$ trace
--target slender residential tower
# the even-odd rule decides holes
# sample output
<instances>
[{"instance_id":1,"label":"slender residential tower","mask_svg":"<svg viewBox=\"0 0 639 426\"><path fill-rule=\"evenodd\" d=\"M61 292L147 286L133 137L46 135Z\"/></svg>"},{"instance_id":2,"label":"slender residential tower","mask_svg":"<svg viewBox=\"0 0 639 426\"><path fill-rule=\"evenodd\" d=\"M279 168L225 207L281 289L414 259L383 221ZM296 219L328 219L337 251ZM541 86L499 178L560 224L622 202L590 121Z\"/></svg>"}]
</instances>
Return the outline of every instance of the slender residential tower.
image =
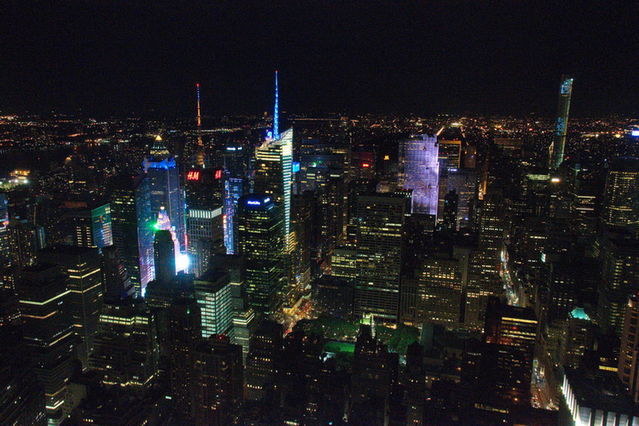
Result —
<instances>
[{"instance_id":1,"label":"slender residential tower","mask_svg":"<svg viewBox=\"0 0 639 426\"><path fill-rule=\"evenodd\" d=\"M560 88L558 110L558 114L555 132L552 144L550 146L549 167L552 171L558 169L563 160L566 137L572 90L573 78L564 75L562 78Z\"/></svg>"}]
</instances>

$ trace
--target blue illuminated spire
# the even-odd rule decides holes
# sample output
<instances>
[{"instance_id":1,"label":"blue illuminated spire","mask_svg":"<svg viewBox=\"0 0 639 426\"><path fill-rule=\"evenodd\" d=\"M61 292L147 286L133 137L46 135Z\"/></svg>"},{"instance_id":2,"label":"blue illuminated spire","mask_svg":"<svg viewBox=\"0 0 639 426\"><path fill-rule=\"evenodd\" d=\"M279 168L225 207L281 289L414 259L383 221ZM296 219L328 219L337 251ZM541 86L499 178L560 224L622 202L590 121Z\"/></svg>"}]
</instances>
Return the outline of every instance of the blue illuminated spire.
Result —
<instances>
[{"instance_id":1,"label":"blue illuminated spire","mask_svg":"<svg viewBox=\"0 0 639 426\"><path fill-rule=\"evenodd\" d=\"M278 70L275 70L275 100L274 104L273 125L273 139L279 139L279 99L278 76Z\"/></svg>"}]
</instances>

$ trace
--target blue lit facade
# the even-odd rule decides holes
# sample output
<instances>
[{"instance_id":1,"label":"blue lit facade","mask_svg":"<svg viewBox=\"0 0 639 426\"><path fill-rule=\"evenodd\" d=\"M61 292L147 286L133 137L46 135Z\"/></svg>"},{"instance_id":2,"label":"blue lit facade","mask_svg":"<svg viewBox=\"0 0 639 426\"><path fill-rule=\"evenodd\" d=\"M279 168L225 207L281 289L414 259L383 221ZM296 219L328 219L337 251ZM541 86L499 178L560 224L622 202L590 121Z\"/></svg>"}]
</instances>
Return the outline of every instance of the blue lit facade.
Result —
<instances>
[{"instance_id":1,"label":"blue lit facade","mask_svg":"<svg viewBox=\"0 0 639 426\"><path fill-rule=\"evenodd\" d=\"M273 136L272 134L273 139L279 139L279 95L278 76L278 72L276 69L275 74L275 96L274 103L273 126Z\"/></svg>"},{"instance_id":2,"label":"blue lit facade","mask_svg":"<svg viewBox=\"0 0 639 426\"><path fill-rule=\"evenodd\" d=\"M558 113L555 131L552 143L550 147L550 170L557 170L563 161L567 130L573 82L573 78L563 76L560 87Z\"/></svg>"},{"instance_id":3,"label":"blue lit facade","mask_svg":"<svg viewBox=\"0 0 639 426\"><path fill-rule=\"evenodd\" d=\"M161 138L157 137L155 146L151 149L151 156L144 161L143 164L149 183L150 188L151 212L153 217L157 217L162 207L164 207L166 213L170 219L171 225L175 230L176 236L179 243L181 252L186 252L186 235L185 212L184 194L180 184L179 172L175 160L161 143Z\"/></svg>"}]
</instances>

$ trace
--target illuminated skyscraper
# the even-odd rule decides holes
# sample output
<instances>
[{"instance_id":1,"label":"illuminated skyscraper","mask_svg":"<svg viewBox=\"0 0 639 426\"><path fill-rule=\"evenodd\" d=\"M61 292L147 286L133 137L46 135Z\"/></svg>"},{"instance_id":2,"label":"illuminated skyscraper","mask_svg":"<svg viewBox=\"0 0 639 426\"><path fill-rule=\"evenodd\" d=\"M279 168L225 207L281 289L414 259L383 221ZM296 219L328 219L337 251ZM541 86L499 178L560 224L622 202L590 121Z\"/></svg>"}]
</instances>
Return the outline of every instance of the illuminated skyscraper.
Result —
<instances>
[{"instance_id":1,"label":"illuminated skyscraper","mask_svg":"<svg viewBox=\"0 0 639 426\"><path fill-rule=\"evenodd\" d=\"M639 321L639 299L637 294L633 294L629 296L624 319L623 330L621 337L621 344L619 358L618 374L621 380L627 387L635 402L639 402L639 335L636 327Z\"/></svg>"},{"instance_id":2,"label":"illuminated skyscraper","mask_svg":"<svg viewBox=\"0 0 639 426\"><path fill-rule=\"evenodd\" d=\"M624 226L639 222L639 158L626 157L617 159L612 162L608 171L604 193L604 197L603 222L609 226Z\"/></svg>"},{"instance_id":3,"label":"illuminated skyscraper","mask_svg":"<svg viewBox=\"0 0 639 426\"><path fill-rule=\"evenodd\" d=\"M240 198L237 219L238 254L244 256L246 263L246 269L245 282L249 305L257 311L266 312L274 312L280 304L280 293L283 289L286 277L283 266L282 253L283 245L282 218L280 207L274 203L271 197L262 195L250 195Z\"/></svg>"},{"instance_id":4,"label":"illuminated skyscraper","mask_svg":"<svg viewBox=\"0 0 639 426\"><path fill-rule=\"evenodd\" d=\"M44 388L48 424L60 424L64 419L64 405L67 398L67 385L71 375L74 343L74 330L67 309L70 290L67 287L67 277L60 267L48 264L40 263L25 269L21 277L16 284L16 289L19 299L21 313L24 324L23 328L24 336L31 353L31 359L35 367L36 376Z\"/></svg>"},{"instance_id":5,"label":"illuminated skyscraper","mask_svg":"<svg viewBox=\"0 0 639 426\"><path fill-rule=\"evenodd\" d=\"M232 326L233 314L234 313L232 295L232 287L229 281L229 275L219 270L212 270L202 276L194 281L195 297L200 308L201 314L201 329L202 337L207 338L215 334L228 334Z\"/></svg>"},{"instance_id":6,"label":"illuminated skyscraper","mask_svg":"<svg viewBox=\"0 0 639 426\"><path fill-rule=\"evenodd\" d=\"M239 144L231 144L226 146L223 154L225 174L224 217L223 215L224 233L224 240L227 254L234 254L236 250L235 221L239 198L246 194L247 182L247 154L243 146Z\"/></svg>"},{"instance_id":7,"label":"illuminated skyscraper","mask_svg":"<svg viewBox=\"0 0 639 426\"><path fill-rule=\"evenodd\" d=\"M612 234L603 239L600 256L602 277L599 289L598 313L599 323L602 328L614 331L618 335L622 334L624 313L626 309L628 296L639 291L639 241L631 235L620 235Z\"/></svg>"},{"instance_id":8,"label":"illuminated skyscraper","mask_svg":"<svg viewBox=\"0 0 639 426\"><path fill-rule=\"evenodd\" d=\"M403 238L405 218L410 208L410 193L402 191L395 193L360 195L357 199L357 283L355 289L355 303L354 312L357 317L370 314L392 322L397 320L400 297L400 279L403 256Z\"/></svg>"},{"instance_id":9,"label":"illuminated skyscraper","mask_svg":"<svg viewBox=\"0 0 639 426\"><path fill-rule=\"evenodd\" d=\"M70 246L52 246L39 253L39 260L46 263L55 264L61 267L68 277L67 287L70 293L67 298L68 304L68 309L78 342L76 353L84 368L88 368L88 357L93 350L94 340L103 299L104 287L101 260L97 249L81 248Z\"/></svg>"},{"instance_id":10,"label":"illuminated skyscraper","mask_svg":"<svg viewBox=\"0 0 639 426\"><path fill-rule=\"evenodd\" d=\"M439 169L437 137L425 134L400 143L400 167L399 182L403 189L412 190L412 212L436 215L438 206L439 184Z\"/></svg>"},{"instance_id":11,"label":"illuminated skyscraper","mask_svg":"<svg viewBox=\"0 0 639 426\"><path fill-rule=\"evenodd\" d=\"M199 277L209 269L209 262L212 255L216 253L224 253L223 205L224 191L223 169L191 169L186 174L187 224L188 248L190 266L189 271Z\"/></svg>"},{"instance_id":12,"label":"illuminated skyscraper","mask_svg":"<svg viewBox=\"0 0 639 426\"><path fill-rule=\"evenodd\" d=\"M95 341L94 351L90 359L91 368L95 370L102 384L122 388L131 388L136 389L145 388L153 384L158 374L159 354L155 317L146 307L142 299L129 299L103 305Z\"/></svg>"},{"instance_id":13,"label":"illuminated skyscraper","mask_svg":"<svg viewBox=\"0 0 639 426\"><path fill-rule=\"evenodd\" d=\"M182 189L180 183L179 172L174 158L164 144L161 137L157 136L148 156L143 163L144 169L149 180L151 204L151 211L152 217L157 217L163 207L170 220L171 227L173 228L180 248L179 252L186 252L186 236L185 213L184 198Z\"/></svg>"},{"instance_id":14,"label":"illuminated skyscraper","mask_svg":"<svg viewBox=\"0 0 639 426\"><path fill-rule=\"evenodd\" d=\"M111 208L109 203L97 203L93 204L85 203L80 203L84 206L72 210L67 213L66 218L70 227L69 231L72 236L73 245L80 247L96 248L102 248L113 244L111 213Z\"/></svg>"},{"instance_id":15,"label":"illuminated skyscraper","mask_svg":"<svg viewBox=\"0 0 639 426\"><path fill-rule=\"evenodd\" d=\"M137 293L142 295L144 287L154 278L153 241L153 223L156 217L152 216L149 181L146 175L135 177L125 175L117 178L113 183L113 188L111 194L111 202L113 237L114 244L123 260L128 276Z\"/></svg>"},{"instance_id":16,"label":"illuminated skyscraper","mask_svg":"<svg viewBox=\"0 0 639 426\"><path fill-rule=\"evenodd\" d=\"M555 131L552 143L550 147L550 170L557 170L563 161L567 130L573 82L573 78L565 76L562 76L559 95L558 113Z\"/></svg>"},{"instance_id":17,"label":"illuminated skyscraper","mask_svg":"<svg viewBox=\"0 0 639 426\"><path fill-rule=\"evenodd\" d=\"M254 187L254 192L272 196L274 202L281 206L281 213L283 216L283 227L282 231L286 243L290 234L291 214L292 168L293 129L289 129L280 135L279 139L267 139L260 147L256 148L256 157Z\"/></svg>"},{"instance_id":18,"label":"illuminated skyscraper","mask_svg":"<svg viewBox=\"0 0 639 426\"><path fill-rule=\"evenodd\" d=\"M503 304L496 298L490 298L486 312L485 337L486 347L484 356L485 356L486 367L483 372L492 374L486 374L484 385L487 393L515 405L529 406L531 395L531 382L534 352L537 336L538 322L532 310Z\"/></svg>"}]
</instances>

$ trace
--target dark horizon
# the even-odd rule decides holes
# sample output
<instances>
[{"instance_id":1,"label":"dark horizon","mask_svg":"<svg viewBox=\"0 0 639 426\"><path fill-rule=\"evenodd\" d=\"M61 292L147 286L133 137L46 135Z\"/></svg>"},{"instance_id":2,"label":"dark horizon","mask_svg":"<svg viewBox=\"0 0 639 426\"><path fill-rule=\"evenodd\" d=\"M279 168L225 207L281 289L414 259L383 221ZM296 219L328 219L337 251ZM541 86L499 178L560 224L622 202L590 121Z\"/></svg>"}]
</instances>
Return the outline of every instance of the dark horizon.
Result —
<instances>
[{"instance_id":1,"label":"dark horizon","mask_svg":"<svg viewBox=\"0 0 639 426\"><path fill-rule=\"evenodd\" d=\"M451 1L397 6L391 2L334 2L329 5L319 2L265 2L251 1L209 4L203 1L171 2L161 1L148 5L140 1L121 3L74 0L64 2L6 3L0 21L3 41L0 51L5 63L0 82L0 111L11 113L56 111L101 116L149 115L187 117L194 115L195 83L201 82L203 115L256 114L271 110L273 70L280 69L281 109L296 114L321 112L380 113L511 115L538 114L551 117L556 113L559 82L562 73L575 76L571 116L635 115L639 59L631 54L638 45L633 25L639 6L628 7L622 2L608 2L605 9L596 4L564 2L497 2L490 5Z\"/></svg>"}]
</instances>

